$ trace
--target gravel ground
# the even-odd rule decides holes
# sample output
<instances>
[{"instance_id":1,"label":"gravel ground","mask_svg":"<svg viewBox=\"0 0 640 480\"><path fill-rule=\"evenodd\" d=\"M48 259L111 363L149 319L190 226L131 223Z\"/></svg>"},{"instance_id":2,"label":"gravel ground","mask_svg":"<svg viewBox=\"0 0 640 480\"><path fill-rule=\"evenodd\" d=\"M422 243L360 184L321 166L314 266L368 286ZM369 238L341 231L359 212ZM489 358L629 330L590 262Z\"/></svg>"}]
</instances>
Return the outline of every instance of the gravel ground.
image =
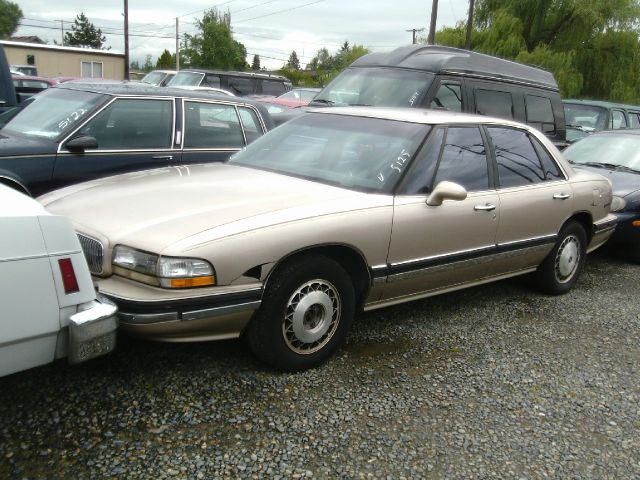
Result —
<instances>
[{"instance_id":1,"label":"gravel ground","mask_svg":"<svg viewBox=\"0 0 640 480\"><path fill-rule=\"evenodd\" d=\"M280 374L267 370L253 359L242 341L182 345L144 342L123 337L114 355L72 368L63 362L0 378L0 478L369 478L640 478L640 288L637 279L640 267L599 254L589 257L587 268L574 292L561 297L546 297L531 291L524 280L510 280L361 315L355 323L347 344L326 366L300 374Z\"/></svg>"}]
</instances>

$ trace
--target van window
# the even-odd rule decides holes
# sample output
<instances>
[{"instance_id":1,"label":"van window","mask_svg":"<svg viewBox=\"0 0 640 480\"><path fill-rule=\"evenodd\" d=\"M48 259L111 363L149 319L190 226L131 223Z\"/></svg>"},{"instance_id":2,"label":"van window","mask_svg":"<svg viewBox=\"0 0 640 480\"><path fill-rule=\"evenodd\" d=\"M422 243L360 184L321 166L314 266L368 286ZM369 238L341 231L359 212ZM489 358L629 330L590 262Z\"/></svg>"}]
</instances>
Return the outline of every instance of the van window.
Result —
<instances>
[{"instance_id":1,"label":"van window","mask_svg":"<svg viewBox=\"0 0 640 480\"><path fill-rule=\"evenodd\" d=\"M640 128L640 113L636 112L629 112L630 128L634 128L635 129Z\"/></svg>"},{"instance_id":2,"label":"van window","mask_svg":"<svg viewBox=\"0 0 640 480\"><path fill-rule=\"evenodd\" d=\"M203 86L217 88L221 88L220 78L218 75L210 74L206 74L206 75L201 85Z\"/></svg>"},{"instance_id":3,"label":"van window","mask_svg":"<svg viewBox=\"0 0 640 480\"><path fill-rule=\"evenodd\" d=\"M498 168L500 187L505 188L534 184L546 180L546 175L539 158L526 132L510 128L504 128L488 127L488 131L494 146L496 160Z\"/></svg>"},{"instance_id":4,"label":"van window","mask_svg":"<svg viewBox=\"0 0 640 480\"><path fill-rule=\"evenodd\" d=\"M610 125L612 129L620 129L627 128L627 124L626 119L623 112L619 110L612 110L611 113L611 125Z\"/></svg>"},{"instance_id":5,"label":"van window","mask_svg":"<svg viewBox=\"0 0 640 480\"><path fill-rule=\"evenodd\" d=\"M555 125L553 111L550 98L527 94L525 95L526 115L527 123L545 133L551 133L555 131Z\"/></svg>"},{"instance_id":6,"label":"van window","mask_svg":"<svg viewBox=\"0 0 640 480\"><path fill-rule=\"evenodd\" d=\"M254 93L253 80L249 78L238 77L232 76L227 77L227 82L229 90L236 94L240 96L249 95Z\"/></svg>"},{"instance_id":7,"label":"van window","mask_svg":"<svg viewBox=\"0 0 640 480\"><path fill-rule=\"evenodd\" d=\"M431 101L430 108L439 109L445 109L451 111L462 112L462 99L461 86L459 83L447 82L441 84L433 100Z\"/></svg>"},{"instance_id":8,"label":"van window","mask_svg":"<svg viewBox=\"0 0 640 480\"><path fill-rule=\"evenodd\" d=\"M283 82L279 81L271 80L257 80L262 83L262 94L269 95L278 96L286 91Z\"/></svg>"},{"instance_id":9,"label":"van window","mask_svg":"<svg viewBox=\"0 0 640 480\"><path fill-rule=\"evenodd\" d=\"M445 143L435 177L433 185L445 180L460 184L469 191L478 191L487 190L489 185L488 178L488 172L485 146L478 127L449 127L447 131Z\"/></svg>"},{"instance_id":10,"label":"van window","mask_svg":"<svg viewBox=\"0 0 640 480\"><path fill-rule=\"evenodd\" d=\"M378 67L366 68L347 68L331 82L311 103L316 104L341 106L348 105L385 106L389 107L405 107L420 106L422 98L431 85L434 75L430 73L410 70Z\"/></svg>"},{"instance_id":11,"label":"van window","mask_svg":"<svg viewBox=\"0 0 640 480\"><path fill-rule=\"evenodd\" d=\"M481 89L475 89L476 113L483 115L493 116L501 118L513 119L513 101L511 93L507 92Z\"/></svg>"}]
</instances>

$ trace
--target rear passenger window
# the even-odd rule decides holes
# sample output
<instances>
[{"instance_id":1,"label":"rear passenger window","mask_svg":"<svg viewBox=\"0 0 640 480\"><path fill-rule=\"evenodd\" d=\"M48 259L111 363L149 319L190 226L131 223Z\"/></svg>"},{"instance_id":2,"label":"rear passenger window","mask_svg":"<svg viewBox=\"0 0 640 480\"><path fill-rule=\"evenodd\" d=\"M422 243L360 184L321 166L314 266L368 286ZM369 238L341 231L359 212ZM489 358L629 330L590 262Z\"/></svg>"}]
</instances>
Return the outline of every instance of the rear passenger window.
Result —
<instances>
[{"instance_id":1,"label":"rear passenger window","mask_svg":"<svg viewBox=\"0 0 640 480\"><path fill-rule=\"evenodd\" d=\"M246 107L239 107L238 110L240 115L246 138L248 144L256 139L263 134L260 122L256 113L254 110Z\"/></svg>"},{"instance_id":2,"label":"rear passenger window","mask_svg":"<svg viewBox=\"0 0 640 480\"><path fill-rule=\"evenodd\" d=\"M487 190L489 186L486 150L479 128L475 127L448 127L444 146L433 184L433 186L444 180L457 183L470 191L476 191Z\"/></svg>"},{"instance_id":3,"label":"rear passenger window","mask_svg":"<svg viewBox=\"0 0 640 480\"><path fill-rule=\"evenodd\" d=\"M539 183L547 179L545 170L531 142L527 133L516 129L490 127L488 129L495 151L495 155L498 169L500 188L506 188Z\"/></svg>"},{"instance_id":4,"label":"rear passenger window","mask_svg":"<svg viewBox=\"0 0 640 480\"><path fill-rule=\"evenodd\" d=\"M475 89L476 113L483 115L493 116L501 118L512 119L513 117L513 102L511 94L507 92L479 89Z\"/></svg>"},{"instance_id":5,"label":"rear passenger window","mask_svg":"<svg viewBox=\"0 0 640 480\"><path fill-rule=\"evenodd\" d=\"M551 101L549 98L532 95L525 95L526 113L527 123L536 128L544 133L552 133L556 131L553 112Z\"/></svg>"},{"instance_id":6,"label":"rear passenger window","mask_svg":"<svg viewBox=\"0 0 640 480\"><path fill-rule=\"evenodd\" d=\"M262 94L269 95L278 96L286 92L283 82L279 81L267 80L262 80Z\"/></svg>"},{"instance_id":7,"label":"rear passenger window","mask_svg":"<svg viewBox=\"0 0 640 480\"><path fill-rule=\"evenodd\" d=\"M640 113L634 112L629 112L629 117L630 123L629 128L633 128L635 129L640 128Z\"/></svg>"},{"instance_id":8,"label":"rear passenger window","mask_svg":"<svg viewBox=\"0 0 640 480\"><path fill-rule=\"evenodd\" d=\"M220 78L218 75L206 74L204 81L202 82L202 86L212 87L215 88L219 88L221 87Z\"/></svg>"},{"instance_id":9,"label":"rear passenger window","mask_svg":"<svg viewBox=\"0 0 640 480\"><path fill-rule=\"evenodd\" d=\"M565 178L559 167L544 146L534 137L530 136L530 139L540 159L544 172L545 180L560 180Z\"/></svg>"},{"instance_id":10,"label":"rear passenger window","mask_svg":"<svg viewBox=\"0 0 640 480\"><path fill-rule=\"evenodd\" d=\"M244 146L244 141L238 115L234 106L232 105L198 102L185 102L185 117L184 148L240 148Z\"/></svg>"},{"instance_id":11,"label":"rear passenger window","mask_svg":"<svg viewBox=\"0 0 640 480\"><path fill-rule=\"evenodd\" d=\"M460 112L462 111L462 102L461 85L457 83L442 83L440 86L433 100L431 101L430 108L437 108Z\"/></svg>"},{"instance_id":12,"label":"rear passenger window","mask_svg":"<svg viewBox=\"0 0 640 480\"><path fill-rule=\"evenodd\" d=\"M627 128L627 124L626 119L623 112L618 110L612 110L611 115L611 129L620 129Z\"/></svg>"},{"instance_id":13,"label":"rear passenger window","mask_svg":"<svg viewBox=\"0 0 640 480\"><path fill-rule=\"evenodd\" d=\"M230 90L235 94L241 96L252 94L254 93L253 80L249 78L235 77L230 76L226 79Z\"/></svg>"}]
</instances>

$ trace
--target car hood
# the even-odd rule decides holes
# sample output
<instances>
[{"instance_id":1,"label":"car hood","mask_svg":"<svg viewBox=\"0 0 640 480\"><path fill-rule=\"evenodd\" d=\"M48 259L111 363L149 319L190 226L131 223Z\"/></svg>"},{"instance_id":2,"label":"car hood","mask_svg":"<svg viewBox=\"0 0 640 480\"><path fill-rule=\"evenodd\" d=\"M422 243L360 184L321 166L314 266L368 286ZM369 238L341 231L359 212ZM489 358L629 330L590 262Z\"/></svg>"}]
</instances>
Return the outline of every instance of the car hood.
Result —
<instances>
[{"instance_id":1,"label":"car hood","mask_svg":"<svg viewBox=\"0 0 640 480\"><path fill-rule=\"evenodd\" d=\"M292 222L310 217L392 204L390 196L362 193L256 169L226 164L206 164L166 168L126 174L96 180L58 190L38 198L49 211L70 217L79 231L112 244L123 244L167 255L183 252L209 242L270 226Z\"/></svg>"},{"instance_id":2,"label":"car hood","mask_svg":"<svg viewBox=\"0 0 640 480\"><path fill-rule=\"evenodd\" d=\"M640 173L636 173L605 168L594 167L573 163L572 167L577 170L583 170L599 174L609 179L612 185L613 195L621 197L625 197L640 190Z\"/></svg>"},{"instance_id":3,"label":"car hood","mask_svg":"<svg viewBox=\"0 0 640 480\"><path fill-rule=\"evenodd\" d=\"M51 140L39 137L15 133L4 129L0 131L0 157L28 155L30 156L48 154L55 154L57 150L57 143Z\"/></svg>"}]
</instances>

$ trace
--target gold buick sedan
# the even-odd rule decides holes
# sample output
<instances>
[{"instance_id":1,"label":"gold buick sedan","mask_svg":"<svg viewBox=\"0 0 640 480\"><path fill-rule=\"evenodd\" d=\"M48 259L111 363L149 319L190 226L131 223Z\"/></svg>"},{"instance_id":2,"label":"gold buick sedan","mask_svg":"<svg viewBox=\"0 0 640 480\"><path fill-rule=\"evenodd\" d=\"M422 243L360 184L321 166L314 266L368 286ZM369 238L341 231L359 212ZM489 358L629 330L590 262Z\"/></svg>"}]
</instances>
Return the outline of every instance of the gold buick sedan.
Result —
<instances>
[{"instance_id":1,"label":"gold buick sedan","mask_svg":"<svg viewBox=\"0 0 640 480\"><path fill-rule=\"evenodd\" d=\"M180 342L233 338L244 335L256 357L281 370L296 371L314 367L326 360L344 341L355 314L487 282L529 273L541 290L553 295L568 292L576 283L588 253L609 239L617 219L609 213L613 199L610 182L597 174L574 171L543 133L516 122L448 112L348 107L310 111L268 133L223 164L188 165L126 174L68 187L40 198L51 212L72 218L99 291L118 304L121 330L151 339Z\"/></svg>"}]
</instances>

